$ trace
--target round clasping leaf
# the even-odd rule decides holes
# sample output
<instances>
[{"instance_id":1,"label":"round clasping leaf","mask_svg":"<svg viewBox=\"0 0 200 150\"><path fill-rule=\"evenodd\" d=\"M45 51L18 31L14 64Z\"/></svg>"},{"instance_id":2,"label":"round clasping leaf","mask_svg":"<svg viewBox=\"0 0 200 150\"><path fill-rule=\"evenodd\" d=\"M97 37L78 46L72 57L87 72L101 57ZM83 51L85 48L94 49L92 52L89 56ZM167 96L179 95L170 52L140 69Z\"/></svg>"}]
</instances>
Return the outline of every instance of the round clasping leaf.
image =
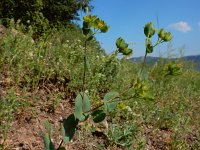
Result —
<instances>
[{"instance_id":1,"label":"round clasping leaf","mask_svg":"<svg viewBox=\"0 0 200 150\"><path fill-rule=\"evenodd\" d=\"M106 117L106 113L102 110L94 110L96 111L92 112L91 116L92 116L93 121L96 123L102 122L105 118Z\"/></svg>"},{"instance_id":2,"label":"round clasping leaf","mask_svg":"<svg viewBox=\"0 0 200 150\"><path fill-rule=\"evenodd\" d=\"M68 118L63 120L62 129L61 128L63 139L63 141L66 143L70 142L74 135L76 130L76 128L78 124L78 118L77 120L74 114L72 114L68 116Z\"/></svg>"},{"instance_id":3,"label":"round clasping leaf","mask_svg":"<svg viewBox=\"0 0 200 150\"><path fill-rule=\"evenodd\" d=\"M54 146L50 138L50 136L47 132L43 137L44 143L44 149L47 150L55 150Z\"/></svg>"},{"instance_id":4,"label":"round clasping leaf","mask_svg":"<svg viewBox=\"0 0 200 150\"><path fill-rule=\"evenodd\" d=\"M103 101L104 99L104 105L106 112L111 112L114 108L115 110L116 105L117 106L119 99L119 93L117 92L110 92L105 95Z\"/></svg>"},{"instance_id":5,"label":"round clasping leaf","mask_svg":"<svg viewBox=\"0 0 200 150\"><path fill-rule=\"evenodd\" d=\"M90 110L91 108L91 106L89 98L86 93L80 92L82 93L78 94L75 100L75 112L74 114L76 118L80 121L84 121L88 118L88 114L86 112Z\"/></svg>"}]
</instances>

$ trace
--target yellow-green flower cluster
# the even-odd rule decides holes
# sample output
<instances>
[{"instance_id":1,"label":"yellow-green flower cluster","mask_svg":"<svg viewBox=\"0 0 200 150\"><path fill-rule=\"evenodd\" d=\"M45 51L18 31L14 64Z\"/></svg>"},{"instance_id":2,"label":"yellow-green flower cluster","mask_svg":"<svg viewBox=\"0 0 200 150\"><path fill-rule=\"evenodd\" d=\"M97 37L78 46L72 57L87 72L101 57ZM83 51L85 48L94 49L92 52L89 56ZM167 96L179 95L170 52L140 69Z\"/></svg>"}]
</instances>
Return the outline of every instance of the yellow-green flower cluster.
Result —
<instances>
[{"instance_id":1,"label":"yellow-green flower cluster","mask_svg":"<svg viewBox=\"0 0 200 150\"><path fill-rule=\"evenodd\" d=\"M153 94L151 92L149 84L145 81L140 80L142 79L137 78L134 82L134 87L136 96L138 96L140 98L151 100L155 99L154 98Z\"/></svg>"},{"instance_id":2,"label":"yellow-green flower cluster","mask_svg":"<svg viewBox=\"0 0 200 150\"><path fill-rule=\"evenodd\" d=\"M124 55L130 55L132 53L132 49L128 48L129 45L124 41L124 38L123 40L120 36L116 41L116 45L118 49L118 51Z\"/></svg>"},{"instance_id":3,"label":"yellow-green flower cluster","mask_svg":"<svg viewBox=\"0 0 200 150\"><path fill-rule=\"evenodd\" d=\"M163 28L159 30L158 34L159 38L166 42L171 40L172 38L172 34L169 32L165 32L165 30Z\"/></svg>"},{"instance_id":4,"label":"yellow-green flower cluster","mask_svg":"<svg viewBox=\"0 0 200 150\"><path fill-rule=\"evenodd\" d=\"M88 35L91 31L91 27L92 28L100 30L100 32L104 33L108 31L109 27L104 21L100 19L96 16L89 15L84 17L83 18L84 22L83 23L83 29L82 27L83 33L84 35Z\"/></svg>"}]
</instances>

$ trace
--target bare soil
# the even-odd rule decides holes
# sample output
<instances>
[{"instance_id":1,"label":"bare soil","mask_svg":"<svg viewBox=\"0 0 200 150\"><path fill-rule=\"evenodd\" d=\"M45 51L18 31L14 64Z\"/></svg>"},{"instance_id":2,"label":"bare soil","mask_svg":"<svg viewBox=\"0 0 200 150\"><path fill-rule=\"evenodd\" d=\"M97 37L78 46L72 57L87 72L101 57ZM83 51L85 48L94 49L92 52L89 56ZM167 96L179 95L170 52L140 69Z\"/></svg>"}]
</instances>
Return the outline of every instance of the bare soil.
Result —
<instances>
[{"instance_id":1,"label":"bare soil","mask_svg":"<svg viewBox=\"0 0 200 150\"><path fill-rule=\"evenodd\" d=\"M58 147L62 139L60 129L62 119L73 113L74 109L74 101L75 95L74 93L66 92L62 100L57 104L55 108L53 107L51 102L48 101L49 90L54 93L61 91L58 87L51 85L46 85L46 87L40 88L37 90L25 93L19 90L15 92L18 97L26 97L26 101L30 104L28 106L19 108L14 114L14 119L11 125L10 130L8 134L8 138L5 140L1 139L2 137L0 135L0 145L5 145L4 149L9 150L43 150L44 146L42 137L42 133L46 132L45 124L48 120L52 127L52 132L51 136L56 148ZM87 124L81 123L78 127L77 131L74 138L70 143L63 145L68 150L80 150L95 149L104 150L108 149L117 150L123 149L115 145L109 146L109 142L103 132L98 131L91 133L86 133L80 129L87 126ZM141 127L144 131L144 136L146 139L146 150L169 150L171 147L173 131L161 129L156 130L150 125L144 125ZM1 82L0 93L1 98L6 96L6 90L8 87ZM188 139L188 143L194 143L193 136L189 136ZM37 99L34 98L37 97Z\"/></svg>"}]
</instances>

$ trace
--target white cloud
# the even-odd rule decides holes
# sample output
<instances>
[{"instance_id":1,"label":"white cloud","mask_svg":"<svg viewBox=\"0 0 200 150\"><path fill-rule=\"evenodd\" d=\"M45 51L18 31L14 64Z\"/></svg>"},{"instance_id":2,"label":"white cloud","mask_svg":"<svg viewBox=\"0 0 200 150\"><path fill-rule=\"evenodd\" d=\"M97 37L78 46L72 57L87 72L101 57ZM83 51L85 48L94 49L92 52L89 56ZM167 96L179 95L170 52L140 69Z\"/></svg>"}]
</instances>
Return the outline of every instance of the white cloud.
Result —
<instances>
[{"instance_id":1,"label":"white cloud","mask_svg":"<svg viewBox=\"0 0 200 150\"><path fill-rule=\"evenodd\" d=\"M200 28L200 22L199 20L198 25Z\"/></svg>"},{"instance_id":2,"label":"white cloud","mask_svg":"<svg viewBox=\"0 0 200 150\"><path fill-rule=\"evenodd\" d=\"M175 23L174 23L169 26L176 30L182 32L187 32L191 31L191 28L187 22L182 21Z\"/></svg>"}]
</instances>

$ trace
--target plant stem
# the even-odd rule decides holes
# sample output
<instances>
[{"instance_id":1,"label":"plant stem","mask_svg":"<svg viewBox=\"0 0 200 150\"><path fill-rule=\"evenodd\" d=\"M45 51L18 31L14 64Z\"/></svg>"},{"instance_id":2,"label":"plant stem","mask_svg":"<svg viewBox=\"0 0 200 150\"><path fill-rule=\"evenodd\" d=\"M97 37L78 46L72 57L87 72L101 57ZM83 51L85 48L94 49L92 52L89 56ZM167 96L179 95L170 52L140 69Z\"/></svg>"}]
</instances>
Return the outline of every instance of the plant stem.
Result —
<instances>
[{"instance_id":1,"label":"plant stem","mask_svg":"<svg viewBox=\"0 0 200 150\"><path fill-rule=\"evenodd\" d=\"M85 92L85 85L86 71L86 59L87 45L87 39L84 44L84 64L83 77L83 81L82 85L83 83L82 87L82 91Z\"/></svg>"},{"instance_id":2,"label":"plant stem","mask_svg":"<svg viewBox=\"0 0 200 150\"><path fill-rule=\"evenodd\" d=\"M84 112L85 113L92 112L96 110L104 105L104 103L102 103L92 109L88 111ZM114 100L115 98L119 98L119 96L115 96L117 97L114 97L108 100L107 103L121 101L125 101L123 100ZM128 90L131 90L129 89L126 90L119 95L121 95L125 94ZM131 99L129 98L133 98L133 96L132 96L127 99L125 100Z\"/></svg>"},{"instance_id":3,"label":"plant stem","mask_svg":"<svg viewBox=\"0 0 200 150\"><path fill-rule=\"evenodd\" d=\"M57 149L55 150L59 150L61 147L63 143L63 141L62 139Z\"/></svg>"},{"instance_id":4,"label":"plant stem","mask_svg":"<svg viewBox=\"0 0 200 150\"><path fill-rule=\"evenodd\" d=\"M147 53L146 51L142 65L142 66L141 73L144 68L146 63Z\"/></svg>"},{"instance_id":5,"label":"plant stem","mask_svg":"<svg viewBox=\"0 0 200 150\"><path fill-rule=\"evenodd\" d=\"M82 104L84 104L84 97L85 93L84 95L85 91L85 86L86 72L86 62L87 48L87 40L86 38L84 45L84 61L83 59L84 63L83 66L84 64L83 70L84 68L83 73L83 82L82 85L83 83L82 88L83 96L81 93L82 100ZM82 105L82 110L84 110L84 105Z\"/></svg>"},{"instance_id":6,"label":"plant stem","mask_svg":"<svg viewBox=\"0 0 200 150\"><path fill-rule=\"evenodd\" d=\"M145 66L146 63L147 53L148 55L147 51L146 51L142 65L142 67L141 72L142 72ZM154 46L152 47L155 47L160 44L164 42L165 41L159 40L159 37L158 40Z\"/></svg>"},{"instance_id":7,"label":"plant stem","mask_svg":"<svg viewBox=\"0 0 200 150\"><path fill-rule=\"evenodd\" d=\"M109 102L117 102L129 100L132 98L135 98L133 97L135 96L131 96L125 99L117 100L112 100L118 97L115 97L109 100ZM104 105L104 103L102 103L92 109L88 111L84 112L85 113L93 112ZM134 97L136 98L138 98L138 97Z\"/></svg>"}]
</instances>

